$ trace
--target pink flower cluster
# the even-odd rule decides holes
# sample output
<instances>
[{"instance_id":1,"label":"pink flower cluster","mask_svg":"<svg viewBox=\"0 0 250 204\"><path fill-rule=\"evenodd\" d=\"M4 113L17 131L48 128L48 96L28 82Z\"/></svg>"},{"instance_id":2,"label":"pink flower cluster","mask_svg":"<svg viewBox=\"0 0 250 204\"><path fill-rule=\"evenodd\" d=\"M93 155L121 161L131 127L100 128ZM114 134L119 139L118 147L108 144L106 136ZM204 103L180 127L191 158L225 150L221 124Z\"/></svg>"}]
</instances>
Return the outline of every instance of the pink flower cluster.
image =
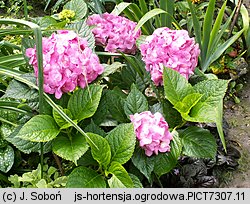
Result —
<instances>
[{"instance_id":1,"label":"pink flower cluster","mask_svg":"<svg viewBox=\"0 0 250 204\"><path fill-rule=\"evenodd\" d=\"M190 38L186 30L171 30L166 27L156 29L152 35L147 37L145 43L141 44L140 49L141 50L142 58L146 65L146 70L151 73L151 77L154 82L157 86L163 84L163 78L162 80L163 70L163 66L173 69L177 71L187 79L193 72L198 62L198 58L200 51L198 44L196 44L194 38Z\"/></svg>"},{"instance_id":2,"label":"pink flower cluster","mask_svg":"<svg viewBox=\"0 0 250 204\"><path fill-rule=\"evenodd\" d=\"M168 129L168 125L162 115L158 112L154 114L148 111L146 111L139 114L137 113L133 115L129 116L134 126L134 128L137 138L139 141L140 146L145 150L145 154L150 157L154 152L157 156L159 150L159 152L166 152L170 151L170 142L173 138L171 134Z\"/></svg>"},{"instance_id":3,"label":"pink flower cluster","mask_svg":"<svg viewBox=\"0 0 250 204\"><path fill-rule=\"evenodd\" d=\"M128 54L134 54L136 50L136 39L141 35L141 31L134 32L135 26L136 28L136 23L124 17L118 16L111 14L107 13L101 14L103 15L95 14L93 15L88 18L87 23L90 26L95 26L92 31L95 37L96 44L98 45L105 46L105 51L112 52L116 52L116 50L118 50Z\"/></svg>"},{"instance_id":4,"label":"pink flower cluster","mask_svg":"<svg viewBox=\"0 0 250 204\"><path fill-rule=\"evenodd\" d=\"M100 64L99 59L96 54L94 54L87 44L87 39L78 37L76 33L72 31L63 30L56 32L59 34L54 33L48 38L44 37L42 41L43 45L43 61L44 83L44 92L51 94L55 94L56 99L60 99L63 93L72 92L79 85L82 89L89 83L96 79L104 70L103 66ZM30 58L29 63L33 65L36 77L38 76L38 67L36 53L36 47L34 48L28 48L26 51L26 55Z\"/></svg>"}]
</instances>

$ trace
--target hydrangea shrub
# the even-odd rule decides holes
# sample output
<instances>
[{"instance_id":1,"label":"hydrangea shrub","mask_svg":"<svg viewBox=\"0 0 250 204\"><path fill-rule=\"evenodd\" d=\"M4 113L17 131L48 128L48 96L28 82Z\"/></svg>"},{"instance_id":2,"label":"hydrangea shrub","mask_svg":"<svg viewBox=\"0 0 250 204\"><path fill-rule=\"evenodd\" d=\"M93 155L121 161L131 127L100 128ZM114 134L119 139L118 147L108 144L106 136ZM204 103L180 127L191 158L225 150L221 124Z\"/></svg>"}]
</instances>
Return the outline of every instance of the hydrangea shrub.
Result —
<instances>
[{"instance_id":1,"label":"hydrangea shrub","mask_svg":"<svg viewBox=\"0 0 250 204\"><path fill-rule=\"evenodd\" d=\"M136 39L141 35L141 31L139 29L136 33L134 30L137 24L134 22L124 17L111 14L107 13L101 14L103 15L95 14L93 15L88 17L87 24L90 26L94 26L93 30L92 31L95 37L96 43L98 45L104 46L105 47L105 51L112 52L117 52L117 50L129 54L134 54L136 51Z\"/></svg>"},{"instance_id":2,"label":"hydrangea shrub","mask_svg":"<svg viewBox=\"0 0 250 204\"><path fill-rule=\"evenodd\" d=\"M105 68L100 64L98 56L92 52L92 51L88 46L87 39L78 37L76 33L72 31L63 30L52 34L49 38L44 37L42 42L43 44L43 58L44 90L45 92L51 94L55 94L56 99L60 99L63 93L72 92L79 85L82 89L89 83L96 79L98 75L102 74ZM29 62L34 68L35 74L38 78L38 67L36 53L36 47L34 48L28 48L26 51L26 55L30 58Z\"/></svg>"},{"instance_id":3,"label":"hydrangea shrub","mask_svg":"<svg viewBox=\"0 0 250 204\"><path fill-rule=\"evenodd\" d=\"M163 84L162 76L163 74L163 66L171 68L177 71L187 79L193 72L198 62L198 58L200 51L198 44L195 42L194 38L190 38L186 30L171 30L166 27L155 29L152 35L147 37L145 43L141 44L140 48L142 56L142 60L146 63L146 70L150 72L152 79L157 86Z\"/></svg>"},{"instance_id":4,"label":"hydrangea shrub","mask_svg":"<svg viewBox=\"0 0 250 204\"><path fill-rule=\"evenodd\" d=\"M168 128L168 124L165 120L161 113L157 112L153 115L150 111L146 111L144 112L135 114L130 116L130 118L133 124L137 139L139 140L139 144L145 151L146 156L151 156L154 152L157 156L159 152L169 152L170 150L170 142L173 138Z\"/></svg>"}]
</instances>

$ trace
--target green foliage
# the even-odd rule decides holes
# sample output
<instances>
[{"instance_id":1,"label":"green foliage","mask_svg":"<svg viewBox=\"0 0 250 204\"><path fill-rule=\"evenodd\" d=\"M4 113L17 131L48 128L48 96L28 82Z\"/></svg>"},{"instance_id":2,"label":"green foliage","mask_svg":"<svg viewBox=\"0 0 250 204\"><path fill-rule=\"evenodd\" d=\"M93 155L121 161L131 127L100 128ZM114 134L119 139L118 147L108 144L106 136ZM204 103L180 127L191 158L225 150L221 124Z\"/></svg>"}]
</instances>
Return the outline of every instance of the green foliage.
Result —
<instances>
[{"instance_id":1,"label":"green foliage","mask_svg":"<svg viewBox=\"0 0 250 204\"><path fill-rule=\"evenodd\" d=\"M71 113L72 113L73 119L80 121L84 119L88 118L94 115L94 114L97 109L101 96L103 87L102 86L94 85L90 85L85 89L79 89L76 91L74 93L70 99L68 103L68 108Z\"/></svg>"},{"instance_id":2,"label":"green foliage","mask_svg":"<svg viewBox=\"0 0 250 204\"><path fill-rule=\"evenodd\" d=\"M131 91L127 97L124 104L124 109L125 113L129 119L129 116L134 114L136 113L140 113L148 110L148 103L146 97L138 90L134 84L131 87Z\"/></svg>"},{"instance_id":3,"label":"green foliage","mask_svg":"<svg viewBox=\"0 0 250 204\"><path fill-rule=\"evenodd\" d=\"M73 0L69 1L69 2L65 4L63 8L66 9L71 10L75 12L75 19L80 20L84 18L86 16L87 12L87 5L84 1L78 0Z\"/></svg>"},{"instance_id":4,"label":"green foliage","mask_svg":"<svg viewBox=\"0 0 250 204\"><path fill-rule=\"evenodd\" d=\"M71 135L66 135L60 134L57 138L53 140L52 147L53 152L64 159L72 161L77 165L77 160L87 151L89 147L84 136L78 133L79 134Z\"/></svg>"},{"instance_id":5,"label":"green foliage","mask_svg":"<svg viewBox=\"0 0 250 204\"><path fill-rule=\"evenodd\" d=\"M131 157L134 151L135 145L135 135L133 126L130 122L129 124L122 124L113 129L106 137L107 140L111 148L111 161L113 162L115 161L121 163L119 164L123 164L127 162Z\"/></svg>"},{"instance_id":6,"label":"green foliage","mask_svg":"<svg viewBox=\"0 0 250 204\"><path fill-rule=\"evenodd\" d=\"M12 147L8 145L9 146L3 147L1 147L0 150L0 171L4 172L5 173L9 171L14 163L14 151Z\"/></svg>"},{"instance_id":7,"label":"green foliage","mask_svg":"<svg viewBox=\"0 0 250 204\"><path fill-rule=\"evenodd\" d=\"M181 131L180 135L183 146L183 154L184 154L191 157L204 158L209 158L214 159L216 155L217 147L216 142L212 134L207 130L197 127L194 126L186 128L182 133Z\"/></svg>"},{"instance_id":8,"label":"green foliage","mask_svg":"<svg viewBox=\"0 0 250 204\"><path fill-rule=\"evenodd\" d=\"M28 121L21 129L16 137L18 137L22 139L27 140L34 142L46 142L52 140L58 135L60 131L56 123L52 117L48 115L37 115Z\"/></svg>"},{"instance_id":9,"label":"green foliage","mask_svg":"<svg viewBox=\"0 0 250 204\"><path fill-rule=\"evenodd\" d=\"M103 176L99 174L95 171L89 168L83 167L76 167L69 176L68 179L66 186L68 188L105 188L106 186L105 180L104 180Z\"/></svg>"},{"instance_id":10,"label":"green foliage","mask_svg":"<svg viewBox=\"0 0 250 204\"><path fill-rule=\"evenodd\" d=\"M66 183L68 179L67 176L60 176L56 168L52 166L45 165L43 166L44 176L45 177L41 178L41 173L42 169L40 163L37 168L38 169L33 170L30 172L25 173L21 176L16 175L18 174L12 175L8 178L11 183L13 188L56 188L65 187Z\"/></svg>"},{"instance_id":11,"label":"green foliage","mask_svg":"<svg viewBox=\"0 0 250 204\"><path fill-rule=\"evenodd\" d=\"M226 149L225 141L223 133L221 130L222 128L222 109L220 105L223 98L227 89L228 84L227 80L214 79L201 81L193 86L189 84L187 80L177 72L169 68L165 68L163 73L164 89L166 98L173 104L175 109L179 111L181 115L186 121L197 122L216 122L224 149Z\"/></svg>"},{"instance_id":12,"label":"green foliage","mask_svg":"<svg viewBox=\"0 0 250 204\"><path fill-rule=\"evenodd\" d=\"M94 146L92 142L89 142L89 144L91 148L91 152L94 159L98 162L101 167L102 165L104 169L108 169L107 168L110 163L111 157L111 149L107 140L104 138L96 134L91 133L87 133L89 137L94 143L95 144Z\"/></svg>"}]
</instances>

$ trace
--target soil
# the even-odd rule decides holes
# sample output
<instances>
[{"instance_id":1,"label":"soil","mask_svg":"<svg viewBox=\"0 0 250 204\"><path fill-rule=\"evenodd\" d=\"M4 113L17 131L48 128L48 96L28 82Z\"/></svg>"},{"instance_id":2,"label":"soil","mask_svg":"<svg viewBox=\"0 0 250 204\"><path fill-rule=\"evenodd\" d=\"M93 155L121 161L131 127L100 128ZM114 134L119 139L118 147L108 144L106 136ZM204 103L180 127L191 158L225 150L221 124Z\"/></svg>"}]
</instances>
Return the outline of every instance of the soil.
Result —
<instances>
[{"instance_id":1,"label":"soil","mask_svg":"<svg viewBox=\"0 0 250 204\"><path fill-rule=\"evenodd\" d=\"M219 187L240 188L250 188L250 128L250 63L248 69L248 73L242 77L242 79L244 86L243 90L239 93L239 97L241 101L239 104L230 103L229 101L225 103L225 107L224 116L226 122L228 123L229 127L227 134L227 143L228 143L240 151L241 157L239 160L239 165L236 170L228 171L222 175L222 181ZM250 0L244 0L243 2L245 6L246 6L248 10L250 15Z\"/></svg>"}]
</instances>

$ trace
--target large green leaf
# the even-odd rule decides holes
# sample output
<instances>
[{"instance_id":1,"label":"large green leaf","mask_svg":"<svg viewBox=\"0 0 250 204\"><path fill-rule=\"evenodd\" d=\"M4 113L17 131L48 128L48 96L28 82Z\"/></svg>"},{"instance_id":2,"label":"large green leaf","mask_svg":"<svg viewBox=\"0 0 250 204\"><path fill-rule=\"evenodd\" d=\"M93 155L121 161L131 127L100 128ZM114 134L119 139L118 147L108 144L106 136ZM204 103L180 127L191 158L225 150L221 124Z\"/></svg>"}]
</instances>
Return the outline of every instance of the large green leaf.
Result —
<instances>
[{"instance_id":1,"label":"large green leaf","mask_svg":"<svg viewBox=\"0 0 250 204\"><path fill-rule=\"evenodd\" d=\"M4 97L8 97L18 99L25 99L30 100L38 98L38 91L36 90L31 88L25 84L15 80L12 80L9 84L8 89L7 87L6 92L4 96ZM23 76L24 78L30 80L34 81L32 80L35 78L34 76L24 75Z\"/></svg>"},{"instance_id":2,"label":"large green leaf","mask_svg":"<svg viewBox=\"0 0 250 204\"><path fill-rule=\"evenodd\" d=\"M198 93L202 94L201 98L198 102L191 110L189 115L184 119L194 122L216 122L216 117L217 109L219 104L223 98L227 89L228 84L228 80L219 80L213 79L215 80L206 80L198 83L193 87L195 92Z\"/></svg>"},{"instance_id":3,"label":"large green leaf","mask_svg":"<svg viewBox=\"0 0 250 204\"><path fill-rule=\"evenodd\" d=\"M93 141L95 145L94 146L92 142L89 142L89 144L91 148L91 152L94 159L102 166L106 169L110 162L111 156L111 149L107 140L101 136L100 136L96 134L91 133L87 133L87 134L92 141ZM88 139L87 140L88 142Z\"/></svg>"},{"instance_id":4,"label":"large green leaf","mask_svg":"<svg viewBox=\"0 0 250 204\"><path fill-rule=\"evenodd\" d=\"M190 94L186 96L185 96L181 102L177 102L174 106L174 108L180 112L182 114L188 114L190 112L191 108L195 106L201 98L202 96L202 94L196 93L192 93L194 94Z\"/></svg>"},{"instance_id":5,"label":"large green leaf","mask_svg":"<svg viewBox=\"0 0 250 204\"><path fill-rule=\"evenodd\" d=\"M118 126L111 131L106 138L108 141L111 148L111 161L115 161L120 163L123 164L127 162L131 157L134 151L136 138L134 131L133 124L129 123L130 124L122 124Z\"/></svg>"},{"instance_id":6,"label":"large green leaf","mask_svg":"<svg viewBox=\"0 0 250 204\"><path fill-rule=\"evenodd\" d=\"M173 139L170 144L171 150L170 148L170 152L166 153L160 153L159 155L155 156L154 157L154 172L159 176L160 176L169 172L174 168L177 164L178 159L181 154L182 150L182 144L177 132L175 131L174 130L171 134L173 135Z\"/></svg>"},{"instance_id":7,"label":"large green leaf","mask_svg":"<svg viewBox=\"0 0 250 204\"><path fill-rule=\"evenodd\" d=\"M165 96L174 106L177 102L181 102L185 97L186 96L193 93L194 91L191 85L192 84L189 84L186 78L176 71L172 69L168 68L164 68L163 74L164 90Z\"/></svg>"},{"instance_id":8,"label":"large green leaf","mask_svg":"<svg viewBox=\"0 0 250 204\"><path fill-rule=\"evenodd\" d=\"M140 172L149 180L147 181L151 181L151 173L153 172L154 168L154 157L148 157L145 155L145 151L142 148L138 147L137 147L134 152L132 158L131 158L133 163L136 168L140 170Z\"/></svg>"},{"instance_id":9,"label":"large green leaf","mask_svg":"<svg viewBox=\"0 0 250 204\"><path fill-rule=\"evenodd\" d=\"M73 170L69 176L66 185L67 188L104 188L106 187L106 183L102 175L99 174L95 171L91 169L84 167L78 167Z\"/></svg>"},{"instance_id":10,"label":"large green leaf","mask_svg":"<svg viewBox=\"0 0 250 204\"><path fill-rule=\"evenodd\" d=\"M182 140L183 148L183 154L184 154L191 157L204 158L209 158L213 159L216 155L217 147L215 139L211 133L207 130L194 126L193 126L186 128L182 133L181 131L180 136Z\"/></svg>"},{"instance_id":11,"label":"large green leaf","mask_svg":"<svg viewBox=\"0 0 250 204\"><path fill-rule=\"evenodd\" d=\"M53 110L53 117L55 121L60 128L61 129L65 129L72 126L73 125L69 123L64 119L62 117L57 111L56 112L54 108ZM66 115L70 118L72 118L72 116L71 112L67 109L63 109L63 108L59 106Z\"/></svg>"},{"instance_id":12,"label":"large green leaf","mask_svg":"<svg viewBox=\"0 0 250 204\"><path fill-rule=\"evenodd\" d=\"M27 154L29 154L32 152L36 152L40 153L41 151L41 144L37 142L33 142L26 140L24 140L18 137L17 136L18 133L22 127L23 126L20 126L16 128L12 128L8 125L3 123L0 129L0 133L4 138L6 140L16 147L18 149L23 152ZM43 147L44 153L51 151L51 141L47 142L45 142L43 143Z\"/></svg>"},{"instance_id":13,"label":"large green leaf","mask_svg":"<svg viewBox=\"0 0 250 204\"><path fill-rule=\"evenodd\" d=\"M86 39L88 43L88 47L90 47L93 51L95 47L95 39L93 34L90 28L87 24L85 20L80 20L80 21L73 23L72 23L65 27L71 29L73 29L80 37L85 38L86 38Z\"/></svg>"},{"instance_id":14,"label":"large green leaf","mask_svg":"<svg viewBox=\"0 0 250 204\"><path fill-rule=\"evenodd\" d=\"M125 101L124 108L124 110L128 118L129 118L129 116L134 114L136 113L140 113L144 111L148 111L148 103L146 98L137 88L134 84L131 87L131 91Z\"/></svg>"},{"instance_id":15,"label":"large green leaf","mask_svg":"<svg viewBox=\"0 0 250 204\"><path fill-rule=\"evenodd\" d=\"M79 121L90 117L93 116L97 109L99 104L102 93L102 91L103 87L99 85L92 85L94 84L90 85L84 89L78 89L69 100L68 104L68 108L72 114L73 115L73 119L77 119Z\"/></svg>"},{"instance_id":16,"label":"large green leaf","mask_svg":"<svg viewBox=\"0 0 250 204\"><path fill-rule=\"evenodd\" d=\"M59 156L67 160L73 161L77 166L77 160L87 151L89 147L84 136L80 134L76 134L71 136L70 137L66 135L60 135L54 140L53 141L52 148L53 152L57 154Z\"/></svg>"},{"instance_id":17,"label":"large green leaf","mask_svg":"<svg viewBox=\"0 0 250 204\"><path fill-rule=\"evenodd\" d=\"M133 188L143 188L143 186L139 178L133 174L129 173L129 175L132 180L134 185L133 184Z\"/></svg>"},{"instance_id":18,"label":"large green leaf","mask_svg":"<svg viewBox=\"0 0 250 204\"><path fill-rule=\"evenodd\" d=\"M48 115L37 115L32 118L22 127L17 136L18 137L22 139L34 142L45 142L49 141L53 139L58 135L60 131L56 123L52 117Z\"/></svg>"},{"instance_id":19,"label":"large green leaf","mask_svg":"<svg viewBox=\"0 0 250 204\"><path fill-rule=\"evenodd\" d=\"M109 180L108 178L108 183L110 188L131 188L135 185L134 184L132 180L129 175L125 169L120 163L116 162L112 162L111 165L108 170L109 173L113 175L112 176Z\"/></svg>"},{"instance_id":20,"label":"large green leaf","mask_svg":"<svg viewBox=\"0 0 250 204\"><path fill-rule=\"evenodd\" d=\"M113 118L119 122L123 123L128 121L128 119L124 111L124 107L125 101L123 93L118 89L113 89L115 90L109 90L107 93L107 99L109 100L107 104L108 109Z\"/></svg>"},{"instance_id":21,"label":"large green leaf","mask_svg":"<svg viewBox=\"0 0 250 204\"><path fill-rule=\"evenodd\" d=\"M87 133L88 132L96 134L101 136L104 137L106 136L106 133L102 128L95 124L93 120L91 120L91 123L85 127L84 131Z\"/></svg>"},{"instance_id":22,"label":"large green leaf","mask_svg":"<svg viewBox=\"0 0 250 204\"><path fill-rule=\"evenodd\" d=\"M0 149L0 171L5 172L3 173L7 173L10 170L14 163L14 151L12 147L8 145L9 146Z\"/></svg>"},{"instance_id":23,"label":"large green leaf","mask_svg":"<svg viewBox=\"0 0 250 204\"><path fill-rule=\"evenodd\" d=\"M66 9L71 10L75 12L75 19L79 20L84 18L86 16L88 8L86 3L84 2L86 1L78 0L73 0L69 1L69 2L65 4L63 8Z\"/></svg>"}]
</instances>

